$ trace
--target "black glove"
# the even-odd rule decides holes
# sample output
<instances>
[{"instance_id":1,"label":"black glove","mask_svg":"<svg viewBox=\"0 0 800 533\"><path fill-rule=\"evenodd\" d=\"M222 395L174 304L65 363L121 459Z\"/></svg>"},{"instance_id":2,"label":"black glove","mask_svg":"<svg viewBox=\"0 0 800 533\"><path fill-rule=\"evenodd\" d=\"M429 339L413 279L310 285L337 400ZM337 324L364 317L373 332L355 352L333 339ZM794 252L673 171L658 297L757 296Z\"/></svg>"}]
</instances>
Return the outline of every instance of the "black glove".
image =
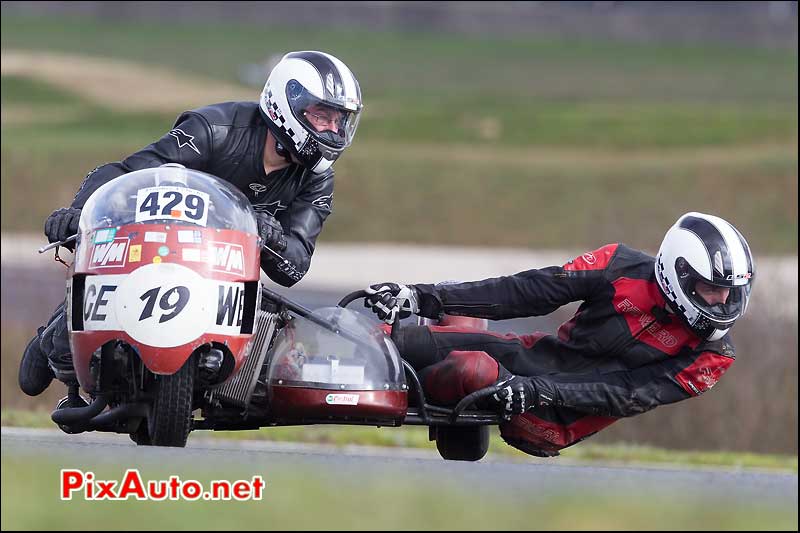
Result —
<instances>
[{"instance_id":1,"label":"black glove","mask_svg":"<svg viewBox=\"0 0 800 533\"><path fill-rule=\"evenodd\" d=\"M262 212L258 212L256 215L259 235L261 239L261 246L266 246L277 252L281 252L285 250L287 245L282 226L273 216L268 213Z\"/></svg>"},{"instance_id":2,"label":"black glove","mask_svg":"<svg viewBox=\"0 0 800 533\"><path fill-rule=\"evenodd\" d=\"M509 375L501 379L493 385L501 389L491 397L501 410L505 420L510 420L512 415L525 413L539 405L539 399L536 387L531 378L522 376L513 375Z\"/></svg>"},{"instance_id":3,"label":"black glove","mask_svg":"<svg viewBox=\"0 0 800 533\"><path fill-rule=\"evenodd\" d=\"M48 218L45 223L44 232L50 243L59 242L64 240L78 233L79 222L81 209L69 207L70 208L61 208L53 212Z\"/></svg>"},{"instance_id":4,"label":"black glove","mask_svg":"<svg viewBox=\"0 0 800 533\"><path fill-rule=\"evenodd\" d=\"M392 283L381 283L372 285L365 290L368 294L364 302L365 307L370 308L375 312L379 319L390 325L397 319L402 319L419 312L417 291L414 287Z\"/></svg>"}]
</instances>

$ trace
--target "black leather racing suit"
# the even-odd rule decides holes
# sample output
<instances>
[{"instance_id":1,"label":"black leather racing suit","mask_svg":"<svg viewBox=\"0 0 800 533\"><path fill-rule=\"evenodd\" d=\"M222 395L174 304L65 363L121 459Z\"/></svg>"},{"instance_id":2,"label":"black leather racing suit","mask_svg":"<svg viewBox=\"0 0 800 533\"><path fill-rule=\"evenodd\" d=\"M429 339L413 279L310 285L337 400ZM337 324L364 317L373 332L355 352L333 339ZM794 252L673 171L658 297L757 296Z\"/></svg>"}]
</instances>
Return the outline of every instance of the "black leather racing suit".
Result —
<instances>
[{"instance_id":1,"label":"black leather racing suit","mask_svg":"<svg viewBox=\"0 0 800 533\"><path fill-rule=\"evenodd\" d=\"M712 387L735 359L729 334L714 343L700 340L676 315L669 313L655 278L653 257L620 244L611 244L581 256L560 267L555 266L477 282L414 286L420 294L420 315L436 319L441 313L501 320L510 318L545 315L570 302L583 301L573 318L562 325L556 335L536 332L528 335L503 334L444 326L424 326L404 328L401 352L417 368L429 367L456 351L483 351L516 375L531 376L543 406L514 418L510 424L501 425L501 433L507 440L524 441L539 450L554 450L573 444L621 417L637 415L661 405L697 396Z\"/></svg>"},{"instance_id":2,"label":"black leather racing suit","mask_svg":"<svg viewBox=\"0 0 800 533\"><path fill-rule=\"evenodd\" d=\"M332 169L320 174L315 174L297 164L266 174L263 163L267 127L256 102L226 102L182 113L170 131L158 140L121 161L98 166L86 176L71 206L81 209L93 192L103 184L121 175L140 169L156 167L165 163L179 163L189 168L206 172L233 184L247 196L256 211L268 212L281 222L288 248L281 254L289 264L280 263L262 253L261 267L273 281L288 287L300 280L309 268L316 241L325 220L331 212L334 186L334 173ZM60 375L69 378L73 373L66 320L62 301L45 329L40 328L40 346Z\"/></svg>"},{"instance_id":3,"label":"black leather racing suit","mask_svg":"<svg viewBox=\"0 0 800 533\"><path fill-rule=\"evenodd\" d=\"M110 163L97 167L86 176L71 206L81 209L89 197L98 187L114 178L132 171L159 166L165 163L179 163L189 168L206 172L233 184L245 194L256 210L270 213L282 224L288 248L282 254L290 265L282 265L265 254L262 258L262 268L273 281L288 287L300 280L309 268L316 241L325 220L331 211L334 185L334 173L332 169L317 175L296 164L266 175L263 163L264 147L268 129L256 102L226 102L182 113L170 131L157 141L119 162Z\"/></svg>"}]
</instances>

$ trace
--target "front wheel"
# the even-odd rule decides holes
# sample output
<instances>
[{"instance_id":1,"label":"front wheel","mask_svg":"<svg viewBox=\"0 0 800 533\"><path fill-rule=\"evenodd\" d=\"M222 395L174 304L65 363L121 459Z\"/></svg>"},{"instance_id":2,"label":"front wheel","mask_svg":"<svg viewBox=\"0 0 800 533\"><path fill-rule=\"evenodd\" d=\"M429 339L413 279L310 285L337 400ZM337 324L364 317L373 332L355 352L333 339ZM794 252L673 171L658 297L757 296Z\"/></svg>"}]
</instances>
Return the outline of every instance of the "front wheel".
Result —
<instances>
[{"instance_id":1,"label":"front wheel","mask_svg":"<svg viewBox=\"0 0 800 533\"><path fill-rule=\"evenodd\" d=\"M150 442L140 444L149 444L157 446L184 447L191 431L193 390L197 367L196 355L192 355L184 364L177 373L170 375L158 375L154 381L155 387L155 398L146 420L146 425Z\"/></svg>"},{"instance_id":2,"label":"front wheel","mask_svg":"<svg viewBox=\"0 0 800 533\"><path fill-rule=\"evenodd\" d=\"M130 434L130 439L138 445L146 446L153 445L151 440L146 418L143 418L140 423L136 430Z\"/></svg>"},{"instance_id":3,"label":"front wheel","mask_svg":"<svg viewBox=\"0 0 800 533\"><path fill-rule=\"evenodd\" d=\"M442 457L447 460L472 461L477 461L484 457L488 450L490 433L489 426L437 426L436 431L436 441L437 449Z\"/></svg>"}]
</instances>

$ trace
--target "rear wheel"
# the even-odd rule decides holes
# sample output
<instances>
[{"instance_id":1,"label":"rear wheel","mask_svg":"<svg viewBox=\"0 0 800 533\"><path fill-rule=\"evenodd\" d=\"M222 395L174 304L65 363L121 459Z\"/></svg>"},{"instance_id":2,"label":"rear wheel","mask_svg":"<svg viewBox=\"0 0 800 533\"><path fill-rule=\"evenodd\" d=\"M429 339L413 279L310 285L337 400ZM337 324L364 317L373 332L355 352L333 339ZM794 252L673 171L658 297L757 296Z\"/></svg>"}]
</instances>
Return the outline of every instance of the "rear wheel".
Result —
<instances>
[{"instance_id":1,"label":"rear wheel","mask_svg":"<svg viewBox=\"0 0 800 533\"><path fill-rule=\"evenodd\" d=\"M484 457L488 450L490 430L488 426L437 426L436 431L436 439L437 449L442 457L447 460L470 461L477 461Z\"/></svg>"},{"instance_id":2,"label":"rear wheel","mask_svg":"<svg viewBox=\"0 0 800 533\"><path fill-rule=\"evenodd\" d=\"M190 430L191 432L193 390L197 367L196 355L192 355L177 373L165 376L159 375L154 382L155 386L155 399L147 417L140 425L140 433L143 425L151 442L141 442L141 444L150 444L158 446L185 447Z\"/></svg>"}]
</instances>

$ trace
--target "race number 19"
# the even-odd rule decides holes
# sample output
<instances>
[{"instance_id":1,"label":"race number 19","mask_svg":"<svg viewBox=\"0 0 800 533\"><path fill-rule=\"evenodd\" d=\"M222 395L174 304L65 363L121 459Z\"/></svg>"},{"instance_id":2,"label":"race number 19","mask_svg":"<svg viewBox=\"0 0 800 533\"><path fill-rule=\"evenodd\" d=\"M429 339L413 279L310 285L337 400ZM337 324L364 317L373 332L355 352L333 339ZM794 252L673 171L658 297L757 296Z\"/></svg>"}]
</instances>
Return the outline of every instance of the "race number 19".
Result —
<instances>
[{"instance_id":1,"label":"race number 19","mask_svg":"<svg viewBox=\"0 0 800 533\"><path fill-rule=\"evenodd\" d=\"M169 311L160 316L158 322L163 323L173 318L182 311L188 302L190 297L190 290L184 286L176 286L164 292L159 301L159 307L164 311ZM139 299L145 302L145 306L139 318L140 321L150 318L153 314L155 304L162 287L156 287L144 293Z\"/></svg>"}]
</instances>

